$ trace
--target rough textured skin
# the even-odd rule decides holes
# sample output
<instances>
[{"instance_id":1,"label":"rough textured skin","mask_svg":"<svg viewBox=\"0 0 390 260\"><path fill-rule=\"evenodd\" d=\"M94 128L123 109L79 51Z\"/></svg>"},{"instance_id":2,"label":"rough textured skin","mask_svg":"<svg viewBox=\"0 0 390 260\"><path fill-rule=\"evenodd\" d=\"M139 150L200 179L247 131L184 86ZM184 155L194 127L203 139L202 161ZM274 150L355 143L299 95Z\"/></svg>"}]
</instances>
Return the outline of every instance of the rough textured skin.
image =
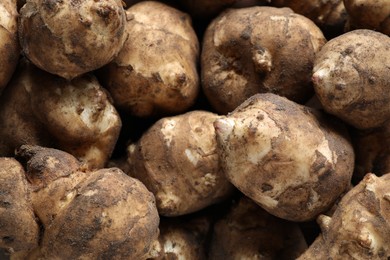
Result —
<instances>
[{"instance_id":1,"label":"rough textured skin","mask_svg":"<svg viewBox=\"0 0 390 260\"><path fill-rule=\"evenodd\" d=\"M212 237L209 255L209 260L215 260L224 259L229 260L252 259L279 259L281 260L294 259L304 252L307 247L305 240L302 233L297 224L285 221L275 217L269 214L260 207L248 199L243 197L240 201L231 208L230 212L214 225L214 232Z\"/></svg>"},{"instance_id":2,"label":"rough textured skin","mask_svg":"<svg viewBox=\"0 0 390 260\"><path fill-rule=\"evenodd\" d=\"M127 17L126 30L129 36L118 56L102 71L102 81L112 95L116 105L134 115L144 117L154 115L180 113L186 111L195 101L199 88L199 80L196 66L199 54L199 44L195 33L192 27L190 18L187 14L161 3L150 1L145 1L134 5L126 11Z\"/></svg>"},{"instance_id":3,"label":"rough textured skin","mask_svg":"<svg viewBox=\"0 0 390 260\"><path fill-rule=\"evenodd\" d=\"M98 1L90 0L83 1L77 0L27 0L26 4L20 10L19 32L20 44L26 56L36 65L42 69L70 80L80 75L101 67L110 62L122 47L127 35L125 32L125 13L120 0L102 0Z\"/></svg>"},{"instance_id":4,"label":"rough textured skin","mask_svg":"<svg viewBox=\"0 0 390 260\"><path fill-rule=\"evenodd\" d=\"M20 51L18 39L17 34L17 18L18 14L17 11L16 0L2 0L0 3L0 63L0 93L10 80L13 73L17 65L19 58Z\"/></svg>"},{"instance_id":5,"label":"rough textured skin","mask_svg":"<svg viewBox=\"0 0 390 260\"><path fill-rule=\"evenodd\" d=\"M315 91L325 110L357 128L365 129L382 126L390 117L390 58L390 38L384 34L368 30L356 30L344 34L328 42L317 55L315 60L313 72L313 79Z\"/></svg>"},{"instance_id":6,"label":"rough textured skin","mask_svg":"<svg viewBox=\"0 0 390 260\"><path fill-rule=\"evenodd\" d=\"M371 130L354 130L352 133L352 138L356 156L355 165L354 175L353 176L355 181L359 182L368 173L373 173L379 176L390 172L390 121L386 125L380 128Z\"/></svg>"},{"instance_id":7,"label":"rough textured skin","mask_svg":"<svg viewBox=\"0 0 390 260\"><path fill-rule=\"evenodd\" d=\"M35 189L32 198L34 209L41 220L44 227L43 237L40 246L39 258L48 259L145 259L150 257L149 252L158 235L159 219L153 196L141 182L128 176L117 168L103 169L88 172L81 172L77 166L76 159L63 152L52 149L45 149L35 146L22 146L17 155L27 161L27 171L30 178L38 179L46 185ZM47 180L45 177L51 172L58 177ZM68 169L67 165L73 165ZM48 203L44 204L45 198Z\"/></svg>"},{"instance_id":8,"label":"rough textured skin","mask_svg":"<svg viewBox=\"0 0 390 260\"><path fill-rule=\"evenodd\" d=\"M176 216L194 212L224 199L231 194L233 187L226 179L219 165L213 122L219 117L214 113L202 111L193 111L185 114L161 119L145 132L138 142L128 147L128 161L132 169L129 174L134 177L141 180L150 191L155 195L159 212L162 216Z\"/></svg>"},{"instance_id":9,"label":"rough textured skin","mask_svg":"<svg viewBox=\"0 0 390 260\"><path fill-rule=\"evenodd\" d=\"M349 23L348 25L350 30L362 28L370 29L379 31L390 36L390 1L386 0L344 0L344 4L348 14L349 18Z\"/></svg>"},{"instance_id":10,"label":"rough textured skin","mask_svg":"<svg viewBox=\"0 0 390 260\"><path fill-rule=\"evenodd\" d=\"M260 7L251 7L239 9L229 9L212 21L205 33L201 58L201 66L202 86L205 94L213 107L220 113L226 113L231 111L248 98L256 93L273 92L298 102L305 102L313 92L311 82L311 73L315 54L326 41L320 29L309 19L294 13L288 8Z\"/></svg>"},{"instance_id":11,"label":"rough textured skin","mask_svg":"<svg viewBox=\"0 0 390 260\"><path fill-rule=\"evenodd\" d=\"M94 76L86 74L71 81L66 80L42 71L31 64L27 63L21 66L19 74L15 77L5 91L0 101L0 118L2 125L0 132L0 154L9 156L18 147L23 144L36 144L59 148L72 154L82 161L90 168L99 168L103 167L112 153L120 131L121 125L120 117L110 102L109 98Z\"/></svg>"},{"instance_id":12,"label":"rough textured skin","mask_svg":"<svg viewBox=\"0 0 390 260\"><path fill-rule=\"evenodd\" d=\"M322 259L332 259L336 260L349 259L364 259L381 260L390 258L390 174L383 175L382 177L378 177L373 174L367 174L363 180L343 197L335 212L331 218L327 216L321 215L318 220L321 226L322 232L316 240L304 254L298 258L301 260Z\"/></svg>"},{"instance_id":13,"label":"rough textured skin","mask_svg":"<svg viewBox=\"0 0 390 260\"><path fill-rule=\"evenodd\" d=\"M344 5L343 0L272 0L271 4L278 7L287 7L291 8L295 12L301 14L313 20L316 24L322 28L331 27L343 27L346 21L347 17L346 11Z\"/></svg>"},{"instance_id":14,"label":"rough textured skin","mask_svg":"<svg viewBox=\"0 0 390 260\"><path fill-rule=\"evenodd\" d=\"M223 170L229 180L241 191L273 215L292 221L305 221L313 219L331 207L333 203L348 186L351 180L354 162L354 152L343 127L333 118L327 118L325 115L273 94L257 94L246 101L225 118L218 119L214 124L216 129L219 156Z\"/></svg>"},{"instance_id":15,"label":"rough textured skin","mask_svg":"<svg viewBox=\"0 0 390 260\"><path fill-rule=\"evenodd\" d=\"M30 190L29 190L22 165L14 159L1 157L0 160L0 248L5 248L8 252L12 254L20 252L26 252L38 246L39 232L39 227L33 212L30 200Z\"/></svg>"},{"instance_id":16,"label":"rough textured skin","mask_svg":"<svg viewBox=\"0 0 390 260\"><path fill-rule=\"evenodd\" d=\"M211 224L210 218L204 217L200 217L195 215L195 217L171 218L162 218L160 224L160 234L159 238L161 249L159 256L151 259L160 260L200 260L207 259L206 254L207 236L210 230Z\"/></svg>"}]
</instances>

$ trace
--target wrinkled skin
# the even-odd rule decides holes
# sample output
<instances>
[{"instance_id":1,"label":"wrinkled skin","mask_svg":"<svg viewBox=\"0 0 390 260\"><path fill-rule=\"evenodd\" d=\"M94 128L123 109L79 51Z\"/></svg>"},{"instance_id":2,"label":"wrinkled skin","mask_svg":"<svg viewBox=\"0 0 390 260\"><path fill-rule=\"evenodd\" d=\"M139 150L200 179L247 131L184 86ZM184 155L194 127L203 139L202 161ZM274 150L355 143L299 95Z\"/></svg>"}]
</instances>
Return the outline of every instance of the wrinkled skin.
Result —
<instances>
[{"instance_id":1,"label":"wrinkled skin","mask_svg":"<svg viewBox=\"0 0 390 260\"><path fill-rule=\"evenodd\" d=\"M350 184L354 165L354 152L344 127L340 122L321 113L295 103L285 98L272 94L257 94L246 101L226 117L218 119L214 124L216 131L219 156L224 173L231 183L270 213L278 217L293 221L306 221L314 219L321 213L329 209L335 201Z\"/></svg>"},{"instance_id":2,"label":"wrinkled skin","mask_svg":"<svg viewBox=\"0 0 390 260\"><path fill-rule=\"evenodd\" d=\"M159 219L153 196L141 182L128 176L117 168L103 169L95 171L87 171L81 167L77 160L69 154L58 150L26 145L21 147L17 152L16 156L26 165L28 176L34 190L32 194L32 205L44 228L43 236L40 245L39 251L33 253L43 259L146 259L152 256L154 244L157 243Z\"/></svg>"},{"instance_id":3,"label":"wrinkled skin","mask_svg":"<svg viewBox=\"0 0 390 260\"><path fill-rule=\"evenodd\" d=\"M304 237L298 225L272 216L248 198L242 197L240 201L232 206L229 213L216 222L210 246L209 259L214 260L224 259L228 260L249 259L282 259L280 260L294 259L305 251L307 247Z\"/></svg>"},{"instance_id":4,"label":"wrinkled skin","mask_svg":"<svg viewBox=\"0 0 390 260\"><path fill-rule=\"evenodd\" d=\"M38 246L39 236L39 227L31 205L30 192L25 176L24 170L21 164L13 158L8 158L0 157L0 238L0 248L4 248L12 255L26 253Z\"/></svg>"},{"instance_id":5,"label":"wrinkled skin","mask_svg":"<svg viewBox=\"0 0 390 260\"><path fill-rule=\"evenodd\" d=\"M390 75L390 38L382 33L376 32L369 30L356 30L344 34L328 42L317 55L314 64L312 80L313 79L315 92L322 105L327 112L336 116L355 127L361 129L379 127L385 124L390 118L390 93L389 89Z\"/></svg>"},{"instance_id":6,"label":"wrinkled skin","mask_svg":"<svg viewBox=\"0 0 390 260\"><path fill-rule=\"evenodd\" d=\"M164 216L177 216L194 212L213 204L221 201L231 194L233 187L226 179L219 164L213 122L219 117L215 113L203 111L192 111L185 114L161 119L145 132L138 142L128 147L128 161L131 168L129 174L143 182L150 191L154 193L160 214Z\"/></svg>"},{"instance_id":7,"label":"wrinkled skin","mask_svg":"<svg viewBox=\"0 0 390 260\"><path fill-rule=\"evenodd\" d=\"M390 36L390 2L387 0L344 0L344 4L347 11L349 17L348 28L349 30L358 29L370 29L375 30L381 32Z\"/></svg>"},{"instance_id":8,"label":"wrinkled skin","mask_svg":"<svg viewBox=\"0 0 390 260\"><path fill-rule=\"evenodd\" d=\"M106 0L96 1L92 0L76 1L28 0L24 6L20 9L19 28L19 33L20 43L24 53L35 65L44 70L70 80L82 74L98 69L111 61L118 53L122 47L127 35L125 32L125 23L126 19L121 0Z\"/></svg>"},{"instance_id":9,"label":"wrinkled skin","mask_svg":"<svg viewBox=\"0 0 390 260\"><path fill-rule=\"evenodd\" d=\"M286 97L297 102L304 102L312 95L313 91L311 80L311 73L315 55L326 41L320 29L310 20L302 15L296 14L289 8L259 7L237 9L229 9L225 11L212 21L205 32L201 57L201 68L202 86L206 96L215 110L220 113L230 112L249 97L257 93L275 93Z\"/></svg>"},{"instance_id":10,"label":"wrinkled skin","mask_svg":"<svg viewBox=\"0 0 390 260\"><path fill-rule=\"evenodd\" d=\"M0 94L9 81L17 65L19 58L20 53L20 49L17 34L17 19L18 15L17 11L16 0L2 0L0 3L0 63Z\"/></svg>"},{"instance_id":11,"label":"wrinkled skin","mask_svg":"<svg viewBox=\"0 0 390 260\"><path fill-rule=\"evenodd\" d=\"M190 18L187 14L161 3L151 1L147 1L133 5L126 11L127 17L126 30L129 36L118 56L99 73L104 86L108 89L114 99L115 105L133 115L143 117L158 115L177 114L185 111L195 102L199 89L199 80L196 66L199 54L199 45L197 37L192 27Z\"/></svg>"},{"instance_id":12,"label":"wrinkled skin","mask_svg":"<svg viewBox=\"0 0 390 260\"><path fill-rule=\"evenodd\" d=\"M118 137L121 126L121 121L106 92L99 84L94 76L87 74L70 82L45 72L28 63L23 63L10 84L5 90L0 99L0 121L3 125L0 129L0 156L11 156L16 148L23 144L36 144L59 148L73 154L90 168L100 168L105 165L113 150Z\"/></svg>"},{"instance_id":13,"label":"wrinkled skin","mask_svg":"<svg viewBox=\"0 0 390 260\"><path fill-rule=\"evenodd\" d=\"M390 174L386 174L379 178L373 174L367 174L362 181L345 195L342 199L332 217L321 215L318 220L321 226L322 232L316 240L304 254L298 260L321 259L332 259L336 260L349 259L370 259L374 260L389 259L390 253Z\"/></svg>"}]
</instances>

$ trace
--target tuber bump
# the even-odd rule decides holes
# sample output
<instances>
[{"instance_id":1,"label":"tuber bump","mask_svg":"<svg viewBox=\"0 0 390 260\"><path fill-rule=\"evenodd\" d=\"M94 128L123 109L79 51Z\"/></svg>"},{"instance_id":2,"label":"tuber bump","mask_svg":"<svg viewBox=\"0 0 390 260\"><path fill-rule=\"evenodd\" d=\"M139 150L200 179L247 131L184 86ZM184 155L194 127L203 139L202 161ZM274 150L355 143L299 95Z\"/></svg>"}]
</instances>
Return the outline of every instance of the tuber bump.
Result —
<instances>
[{"instance_id":1,"label":"tuber bump","mask_svg":"<svg viewBox=\"0 0 390 260\"><path fill-rule=\"evenodd\" d=\"M20 63L20 68L0 98L0 121L3 125L0 129L0 156L12 156L15 149L23 144L34 144L54 147L71 153L86 164L90 168L100 168L104 166L113 151L121 126L121 121L117 112L111 103L106 91L100 85L95 77L91 74L86 74L73 80L69 81L41 70L30 63Z\"/></svg>"},{"instance_id":2,"label":"tuber bump","mask_svg":"<svg viewBox=\"0 0 390 260\"><path fill-rule=\"evenodd\" d=\"M373 174L367 174L362 181L345 195L342 199L332 217L321 215L318 219L322 232L315 241L303 255L298 258L299 260L324 259L332 259L336 260L340 259L390 259L390 253L390 174L383 175L382 177L378 177Z\"/></svg>"},{"instance_id":3,"label":"tuber bump","mask_svg":"<svg viewBox=\"0 0 390 260\"><path fill-rule=\"evenodd\" d=\"M337 37L326 43L317 55L315 60L312 79L313 79L315 92L326 111L337 116L346 122L357 128L363 129L379 127L390 119L390 58L390 37L378 32L367 30L356 30Z\"/></svg>"},{"instance_id":4,"label":"tuber bump","mask_svg":"<svg viewBox=\"0 0 390 260\"><path fill-rule=\"evenodd\" d=\"M50 0L27 0L26 4L20 9L19 27L18 31L19 33L20 43L24 53L35 65L42 69L70 80L85 73L99 68L108 63L115 57L122 47L127 35L125 32L125 23L126 19L121 0L103 0L99 1L91 0L85 0L81 1L77 0L56 1Z\"/></svg>"},{"instance_id":5,"label":"tuber bump","mask_svg":"<svg viewBox=\"0 0 390 260\"><path fill-rule=\"evenodd\" d=\"M312 21L305 17L295 13L290 8L258 7L237 9L228 9L211 22L204 35L203 46L201 56L201 68L202 86L206 96L215 110L221 113L226 113L231 111L248 98L257 93L272 92L286 97L297 102L304 102L309 99L313 92L311 81L311 73L315 55L326 41L321 31Z\"/></svg>"},{"instance_id":6,"label":"tuber bump","mask_svg":"<svg viewBox=\"0 0 390 260\"><path fill-rule=\"evenodd\" d=\"M188 15L167 5L152 1L145 1L132 6L126 11L127 17L126 30L129 36L117 57L100 72L103 85L110 91L116 106L136 116L146 117L156 115L176 114L186 111L195 101L199 88L199 82L197 70L197 62L199 54L199 45L197 37L191 25L191 19Z\"/></svg>"},{"instance_id":7,"label":"tuber bump","mask_svg":"<svg viewBox=\"0 0 390 260\"><path fill-rule=\"evenodd\" d=\"M352 176L354 161L354 152L349 140L345 129L342 124L320 113L273 94L257 94L246 101L225 118L217 119L215 123L219 156L222 168L230 182L270 213L278 217L293 221L306 221L314 219L321 213L330 208L334 202L350 184Z\"/></svg>"},{"instance_id":8,"label":"tuber bump","mask_svg":"<svg viewBox=\"0 0 390 260\"><path fill-rule=\"evenodd\" d=\"M213 113L202 111L192 111L185 114L161 119L145 132L137 143L128 146L128 161L131 167L129 175L141 180L145 185L155 196L159 213L164 216L177 216L192 213L224 199L231 194L233 187L226 179L219 164L215 134L213 123L219 116Z\"/></svg>"},{"instance_id":9,"label":"tuber bump","mask_svg":"<svg viewBox=\"0 0 390 260\"><path fill-rule=\"evenodd\" d=\"M16 156L26 167L26 174L33 190L32 197L32 205L44 228L43 236L39 246L39 258L46 259L144 259L154 255L154 247L157 242L159 219L153 196L141 182L128 176L117 168L103 169L95 171L85 171L74 157L60 150L24 145L17 152Z\"/></svg>"}]
</instances>

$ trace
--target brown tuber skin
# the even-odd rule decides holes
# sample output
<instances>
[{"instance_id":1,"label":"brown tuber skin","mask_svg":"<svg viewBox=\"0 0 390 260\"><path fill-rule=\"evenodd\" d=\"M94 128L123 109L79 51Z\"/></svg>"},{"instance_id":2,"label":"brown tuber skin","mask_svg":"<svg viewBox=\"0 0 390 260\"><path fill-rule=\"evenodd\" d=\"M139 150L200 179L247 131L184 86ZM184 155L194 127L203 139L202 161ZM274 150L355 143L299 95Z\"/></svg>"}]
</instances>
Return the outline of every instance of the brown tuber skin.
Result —
<instances>
[{"instance_id":1,"label":"brown tuber skin","mask_svg":"<svg viewBox=\"0 0 390 260\"><path fill-rule=\"evenodd\" d=\"M369 30L356 30L344 34L328 42L317 55L315 60L313 72L313 81L316 94L322 105L327 112L335 115L356 128L363 129L379 127L385 124L390 118L390 58L390 38L384 34Z\"/></svg>"},{"instance_id":2,"label":"brown tuber skin","mask_svg":"<svg viewBox=\"0 0 390 260\"><path fill-rule=\"evenodd\" d=\"M289 7L295 12L305 16L309 18L325 31L330 30L334 30L338 33L342 33L342 30L345 25L347 18L347 16L343 1L343 0L282 0L272 0L271 3L273 6L282 7Z\"/></svg>"},{"instance_id":3,"label":"brown tuber skin","mask_svg":"<svg viewBox=\"0 0 390 260\"><path fill-rule=\"evenodd\" d=\"M326 41L320 29L309 19L301 15L295 14L290 8L258 7L238 9L228 9L212 21L205 32L201 57L201 66L202 86L206 96L215 110L220 113L226 113L231 111L248 98L257 93L269 92L279 94L297 102L305 102L313 93L311 82L311 73L315 55Z\"/></svg>"},{"instance_id":4,"label":"brown tuber skin","mask_svg":"<svg viewBox=\"0 0 390 260\"><path fill-rule=\"evenodd\" d=\"M320 113L273 94L257 94L246 101L225 118L220 118L214 123L217 135L218 151L222 167L227 178L241 191L270 213L278 217L293 221L306 221L314 219L321 213L330 208L335 201L349 185L351 180L354 162L354 152L345 131L342 125Z\"/></svg>"},{"instance_id":5,"label":"brown tuber skin","mask_svg":"<svg viewBox=\"0 0 390 260\"><path fill-rule=\"evenodd\" d=\"M153 195L149 192L141 182L128 176L116 168L104 169L84 172L75 158L62 151L34 146L22 146L17 152L17 157L27 165L27 175L34 190L32 194L32 205L44 228L43 236L40 245L39 251L34 253L40 259L146 259L155 255L153 251L155 243L157 243L159 219Z\"/></svg>"},{"instance_id":6,"label":"brown tuber skin","mask_svg":"<svg viewBox=\"0 0 390 260\"><path fill-rule=\"evenodd\" d=\"M352 132L352 138L356 156L355 164L355 168L353 177L355 182L358 182L362 180L366 173L370 172L375 174L379 176L390 172L390 120L386 125L380 128L369 130L358 130L354 129Z\"/></svg>"},{"instance_id":7,"label":"brown tuber skin","mask_svg":"<svg viewBox=\"0 0 390 260\"><path fill-rule=\"evenodd\" d=\"M0 157L0 248L4 248L12 255L26 253L38 246L39 234L39 227L31 205L30 192L25 176L24 170L21 164L13 158L8 158Z\"/></svg>"},{"instance_id":8,"label":"brown tuber skin","mask_svg":"<svg viewBox=\"0 0 390 260\"><path fill-rule=\"evenodd\" d=\"M116 106L136 116L145 117L156 115L177 114L185 111L195 102L199 89L199 80L196 66L199 54L199 44L195 33L191 25L191 19L187 14L161 3L150 1L145 1L132 6L126 11L127 17L126 30L129 36L117 58L105 67L101 74L102 81L113 97Z\"/></svg>"},{"instance_id":9,"label":"brown tuber skin","mask_svg":"<svg viewBox=\"0 0 390 260\"><path fill-rule=\"evenodd\" d=\"M125 12L123 8L121 0L105 0L97 1L91 0L77 1L27 0L26 4L20 9L19 31L20 43L24 53L34 64L40 68L69 80L87 72L98 69L111 61L118 53L122 47L127 35L125 32Z\"/></svg>"},{"instance_id":10,"label":"brown tuber skin","mask_svg":"<svg viewBox=\"0 0 390 260\"><path fill-rule=\"evenodd\" d=\"M307 249L306 243L302 233L298 225L275 217L265 211L248 198L242 197L238 203L233 205L229 213L214 224L214 231L210 245L209 260L218 260L222 259L226 260L251 259L278 259L282 260L295 259Z\"/></svg>"},{"instance_id":11,"label":"brown tuber skin","mask_svg":"<svg viewBox=\"0 0 390 260\"><path fill-rule=\"evenodd\" d=\"M0 94L9 81L17 65L19 58L20 53L20 49L17 34L17 19L18 15L16 3L16 0L2 0L0 3L0 63Z\"/></svg>"},{"instance_id":12,"label":"brown tuber skin","mask_svg":"<svg viewBox=\"0 0 390 260\"><path fill-rule=\"evenodd\" d=\"M49 146L58 148L71 153L86 164L90 168L100 168L105 165L113 150L118 137L121 126L121 121L106 92L99 84L94 76L87 74L70 82L66 80L43 71L28 63L23 63L13 79L0 98L0 121L3 125L0 129L0 156L11 156L16 148L23 144L33 144Z\"/></svg>"},{"instance_id":13,"label":"brown tuber skin","mask_svg":"<svg viewBox=\"0 0 390 260\"><path fill-rule=\"evenodd\" d=\"M322 259L332 259L336 260L349 259L370 259L375 260L390 259L390 173L377 178L374 174L367 174L361 182L343 197L332 217L322 215L318 218L322 231L320 235L316 240L304 254L297 259L301 260Z\"/></svg>"},{"instance_id":14,"label":"brown tuber skin","mask_svg":"<svg viewBox=\"0 0 390 260\"><path fill-rule=\"evenodd\" d=\"M160 224L160 232L159 241L161 246L161 250L158 257L151 258L157 260L179 259L188 260L200 260L207 259L206 254L207 256L206 248L208 235L211 227L211 221L210 217L204 216L198 216L197 214L188 216L172 218L162 218Z\"/></svg>"},{"instance_id":15,"label":"brown tuber skin","mask_svg":"<svg viewBox=\"0 0 390 260\"><path fill-rule=\"evenodd\" d=\"M131 168L129 175L141 180L150 191L155 195L159 212L162 216L177 216L191 213L223 200L232 193L233 187L226 179L219 164L213 123L219 116L213 113L202 111L193 111L182 115L164 118L158 121L142 135L141 139L135 144L131 144L128 148L128 161Z\"/></svg>"},{"instance_id":16,"label":"brown tuber skin","mask_svg":"<svg viewBox=\"0 0 390 260\"><path fill-rule=\"evenodd\" d=\"M344 0L345 7L348 14L349 20L347 25L347 29L351 30L356 29L369 29L378 31L390 36L390 1L386 0Z\"/></svg>"}]
</instances>

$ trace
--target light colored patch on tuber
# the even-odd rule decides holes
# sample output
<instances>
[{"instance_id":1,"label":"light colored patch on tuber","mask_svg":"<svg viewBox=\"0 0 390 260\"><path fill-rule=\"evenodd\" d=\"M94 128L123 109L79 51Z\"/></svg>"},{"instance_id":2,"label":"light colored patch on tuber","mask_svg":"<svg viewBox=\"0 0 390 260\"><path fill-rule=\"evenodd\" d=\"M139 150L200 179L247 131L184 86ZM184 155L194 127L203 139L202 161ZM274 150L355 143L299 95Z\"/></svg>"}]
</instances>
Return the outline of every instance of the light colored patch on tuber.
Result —
<instances>
[{"instance_id":1,"label":"light colored patch on tuber","mask_svg":"<svg viewBox=\"0 0 390 260\"><path fill-rule=\"evenodd\" d=\"M328 42L317 55L314 64L313 73L312 77L316 94L325 110L357 128L363 129L379 127L390 119L390 90L389 92L390 72L390 38L384 34L368 30L356 30L344 34Z\"/></svg>"},{"instance_id":2,"label":"light colored patch on tuber","mask_svg":"<svg viewBox=\"0 0 390 260\"><path fill-rule=\"evenodd\" d=\"M322 215L318 218L322 231L320 235L305 253L299 257L300 260L311 259L374 259L389 259L390 255L390 174L386 174L379 178L373 174L367 174L361 182L351 190L342 198L331 218Z\"/></svg>"},{"instance_id":3,"label":"light colored patch on tuber","mask_svg":"<svg viewBox=\"0 0 390 260\"><path fill-rule=\"evenodd\" d=\"M324 211L328 209L337 198L348 186L351 180L354 160L354 152L342 126L332 122L323 115L279 96L272 94L258 94L247 100L225 118L220 118L214 123L217 135L218 148L221 165L227 178L241 191L271 213L279 217L294 221L306 221L314 218Z\"/></svg>"}]
</instances>

